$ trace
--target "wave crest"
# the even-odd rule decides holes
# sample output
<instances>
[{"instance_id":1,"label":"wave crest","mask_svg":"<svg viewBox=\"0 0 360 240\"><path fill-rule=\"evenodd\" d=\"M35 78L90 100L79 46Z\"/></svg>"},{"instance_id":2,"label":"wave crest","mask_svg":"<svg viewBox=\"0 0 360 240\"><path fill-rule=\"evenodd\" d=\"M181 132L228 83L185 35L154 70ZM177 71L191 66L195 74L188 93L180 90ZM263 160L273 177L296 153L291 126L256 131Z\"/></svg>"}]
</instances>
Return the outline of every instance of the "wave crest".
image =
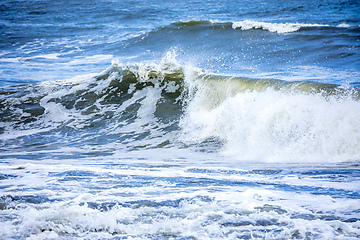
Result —
<instances>
[{"instance_id":1,"label":"wave crest","mask_svg":"<svg viewBox=\"0 0 360 240\"><path fill-rule=\"evenodd\" d=\"M329 27L329 25L313 24L292 23L271 23L258 21L248 20L243 20L245 21L234 22L231 26L235 29L239 28L243 30L258 29L262 29L267 30L271 32L282 33L288 33L295 32L301 29L302 28L325 27Z\"/></svg>"}]
</instances>

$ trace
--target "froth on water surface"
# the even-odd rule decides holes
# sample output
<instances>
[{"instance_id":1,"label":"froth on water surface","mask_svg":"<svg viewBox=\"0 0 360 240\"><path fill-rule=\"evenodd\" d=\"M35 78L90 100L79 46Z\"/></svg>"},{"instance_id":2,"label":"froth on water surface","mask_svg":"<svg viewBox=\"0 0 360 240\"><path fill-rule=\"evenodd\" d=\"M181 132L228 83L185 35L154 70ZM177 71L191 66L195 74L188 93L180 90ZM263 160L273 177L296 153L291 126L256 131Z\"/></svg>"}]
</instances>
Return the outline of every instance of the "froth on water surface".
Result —
<instances>
[{"instance_id":1,"label":"froth on water surface","mask_svg":"<svg viewBox=\"0 0 360 240\"><path fill-rule=\"evenodd\" d=\"M13 161L1 167L1 185L3 194L0 199L1 238L21 239L25 237L31 239L159 239L232 239L236 238L255 239L313 239L340 238L355 239L360 236L359 215L359 194L357 184L360 176L358 166L351 164L314 165L298 164L241 164L232 162L220 157L215 160L213 155L192 152L187 150L164 149L161 154L156 150L145 150L120 157L126 153L120 151L114 157L86 158L77 162L72 160Z\"/></svg>"}]
</instances>

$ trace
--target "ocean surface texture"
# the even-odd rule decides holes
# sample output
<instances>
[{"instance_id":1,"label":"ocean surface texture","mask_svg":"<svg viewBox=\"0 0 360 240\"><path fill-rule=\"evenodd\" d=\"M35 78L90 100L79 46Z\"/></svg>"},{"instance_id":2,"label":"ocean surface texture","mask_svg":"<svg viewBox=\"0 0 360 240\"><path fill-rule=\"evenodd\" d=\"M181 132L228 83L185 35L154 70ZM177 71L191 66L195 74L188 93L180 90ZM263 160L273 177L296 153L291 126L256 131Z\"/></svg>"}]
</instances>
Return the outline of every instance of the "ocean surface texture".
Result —
<instances>
[{"instance_id":1,"label":"ocean surface texture","mask_svg":"<svg viewBox=\"0 0 360 240\"><path fill-rule=\"evenodd\" d=\"M156 0L23 0L0 0L0 239L54 239L58 240L103 239L199 240L209 239L360 239L360 2L356 0L223 0L172 1Z\"/></svg>"}]
</instances>

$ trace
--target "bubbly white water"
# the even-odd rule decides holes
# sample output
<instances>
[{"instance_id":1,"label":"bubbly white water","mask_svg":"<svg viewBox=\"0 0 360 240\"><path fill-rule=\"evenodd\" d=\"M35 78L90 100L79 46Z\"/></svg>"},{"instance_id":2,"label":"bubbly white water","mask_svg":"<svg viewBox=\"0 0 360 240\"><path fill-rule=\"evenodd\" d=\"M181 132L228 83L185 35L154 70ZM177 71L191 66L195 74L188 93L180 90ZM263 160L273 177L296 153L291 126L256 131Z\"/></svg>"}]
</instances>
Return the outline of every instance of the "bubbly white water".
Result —
<instances>
[{"instance_id":1,"label":"bubbly white water","mask_svg":"<svg viewBox=\"0 0 360 240\"><path fill-rule=\"evenodd\" d=\"M234 22L232 26L235 29L239 28L243 30L256 29L262 29L267 30L271 32L282 33L286 33L295 32L301 29L301 28L316 27L328 27L329 25L314 24L294 23L271 23L258 21L248 20L243 20L245 21Z\"/></svg>"},{"instance_id":2,"label":"bubbly white water","mask_svg":"<svg viewBox=\"0 0 360 240\"><path fill-rule=\"evenodd\" d=\"M10 164L1 166L0 171L11 176L1 182L4 195L1 200L0 224L0 237L4 239L12 238L41 239L111 239L116 236L134 239L167 239L171 238L222 239L244 238L263 239L315 238L320 239L356 239L360 234L358 207L360 203L358 198L340 198L338 194L350 194L357 191L358 176L353 178L348 175L341 181L341 175L346 173L350 167L333 166L337 171L328 167L299 165L247 165L231 162L220 157L216 161L213 156L186 150L164 149L161 154L156 150L148 150L130 153L120 151L114 157L98 158L87 158L79 162L68 160L55 161L51 159L39 162L15 160Z\"/></svg>"},{"instance_id":3,"label":"bubbly white water","mask_svg":"<svg viewBox=\"0 0 360 240\"><path fill-rule=\"evenodd\" d=\"M344 93L327 96L322 92L314 93L295 90L275 90L276 85L263 89L252 89L240 80L230 78L211 80L204 78L195 80L191 77L191 87L197 90L188 106L186 114L181 123L183 129L182 140L188 142L199 142L216 137L225 144L222 151L226 156L232 156L242 161L246 160L255 161L296 162L338 162L356 160L360 158L360 102L352 97L351 89L344 88Z\"/></svg>"}]
</instances>

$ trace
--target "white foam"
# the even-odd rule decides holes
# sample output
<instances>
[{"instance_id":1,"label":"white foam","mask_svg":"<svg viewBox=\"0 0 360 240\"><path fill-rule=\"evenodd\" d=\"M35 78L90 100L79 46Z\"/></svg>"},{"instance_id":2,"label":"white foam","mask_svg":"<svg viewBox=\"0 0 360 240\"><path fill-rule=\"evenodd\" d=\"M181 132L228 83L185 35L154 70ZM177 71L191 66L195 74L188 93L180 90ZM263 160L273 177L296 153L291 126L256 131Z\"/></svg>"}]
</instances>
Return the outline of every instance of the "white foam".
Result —
<instances>
[{"instance_id":1,"label":"white foam","mask_svg":"<svg viewBox=\"0 0 360 240\"><path fill-rule=\"evenodd\" d=\"M233 239L240 236L249 236L250 232L259 238L282 239L305 238L309 233L319 239L350 238L360 235L359 221L344 221L358 218L359 199L350 199L345 196L331 197L331 191L335 189L346 192L347 187L341 188L348 180L325 181L330 174L311 176L298 170L299 164L289 169L285 165L268 165L272 170L279 169L279 173L269 174L254 173L250 169L267 168L262 164L257 165L227 164L212 155L212 163L207 162L203 153L189 153L189 149L163 149L153 149L137 152L123 153L110 157L84 158L80 161L68 159L23 160L19 158L0 165L0 173L14 175L18 177L5 179L0 182L3 194L2 203L7 203L9 207L0 210L0 238L59 239L89 239L130 238L141 239L172 236L180 238L215 239ZM5 200L8 195L20 197L43 196L56 201L46 201L39 203ZM346 175L356 186L356 176ZM170 157L178 158L185 163L179 164ZM102 203L110 208L101 209ZM329 195L325 193L329 189Z\"/></svg>"},{"instance_id":2,"label":"white foam","mask_svg":"<svg viewBox=\"0 0 360 240\"><path fill-rule=\"evenodd\" d=\"M327 26L329 25L313 24L293 23L271 23L258 21L248 20L243 20L245 21L233 22L233 23L232 27L235 29L239 28L243 30L256 29L262 29L267 30L271 32L282 33L286 33L295 32L299 30L304 27L316 27Z\"/></svg>"},{"instance_id":3,"label":"white foam","mask_svg":"<svg viewBox=\"0 0 360 240\"><path fill-rule=\"evenodd\" d=\"M0 58L0 62L11 63L18 63L23 61L23 58L19 57L16 57L12 58Z\"/></svg>"},{"instance_id":4,"label":"white foam","mask_svg":"<svg viewBox=\"0 0 360 240\"><path fill-rule=\"evenodd\" d=\"M288 162L321 161L326 162L356 160L360 159L360 102L348 97L340 97L332 96L326 98L320 94L312 94L289 92L281 92L270 89L263 91L246 91L235 94L231 93L235 87L230 84L216 86L199 81L198 90L188 107L186 116L182 120L181 125L184 130L181 140L191 143L205 141L210 138L219 138L224 144L223 153L228 156L232 156L240 160L263 161L281 161Z\"/></svg>"},{"instance_id":5,"label":"white foam","mask_svg":"<svg viewBox=\"0 0 360 240\"><path fill-rule=\"evenodd\" d=\"M57 53L52 53L54 54L41 54L36 56L24 58L27 59L33 59L42 58L49 59L53 60L58 59L61 54Z\"/></svg>"},{"instance_id":6,"label":"white foam","mask_svg":"<svg viewBox=\"0 0 360 240\"><path fill-rule=\"evenodd\" d=\"M354 27L354 25L351 25L346 23L342 23L336 26L342 28L347 28Z\"/></svg>"},{"instance_id":7,"label":"white foam","mask_svg":"<svg viewBox=\"0 0 360 240\"><path fill-rule=\"evenodd\" d=\"M107 211L102 211L89 207L88 202L99 203L105 200L119 202L129 199L121 196L106 196L102 193L97 195L91 194L80 194L76 197L67 201L40 204L35 207L29 206L12 210L8 209L0 211L3 216L10 215L16 213L16 218L12 221L5 221L0 228L0 236L7 238L19 234L35 239L40 237L49 238L59 236L64 236L70 238L82 237L88 239L98 239L102 237L128 237L133 236L141 238L148 236L191 236L201 239L232 239L238 234L245 234L250 231L258 236L274 238L290 238L295 235L305 237L307 233L317 234L319 238L330 238L355 236L360 233L357 222L342 222L338 220L319 220L320 216L341 216L341 212L347 213L358 204L358 200L333 199L328 197L297 193L289 195L281 191L251 188L246 189L239 186L209 191L205 188L199 189L182 189L176 193L169 193L171 188L155 188L145 187L134 192L139 200L160 201L159 194L165 200L185 199L180 202L178 207L164 206L141 206L137 207L115 206ZM203 201L197 196L206 196L213 200L209 202ZM269 233L263 232L265 226ZM258 222L263 222L268 225L262 225ZM307 199L306 204L302 199Z\"/></svg>"}]
</instances>

